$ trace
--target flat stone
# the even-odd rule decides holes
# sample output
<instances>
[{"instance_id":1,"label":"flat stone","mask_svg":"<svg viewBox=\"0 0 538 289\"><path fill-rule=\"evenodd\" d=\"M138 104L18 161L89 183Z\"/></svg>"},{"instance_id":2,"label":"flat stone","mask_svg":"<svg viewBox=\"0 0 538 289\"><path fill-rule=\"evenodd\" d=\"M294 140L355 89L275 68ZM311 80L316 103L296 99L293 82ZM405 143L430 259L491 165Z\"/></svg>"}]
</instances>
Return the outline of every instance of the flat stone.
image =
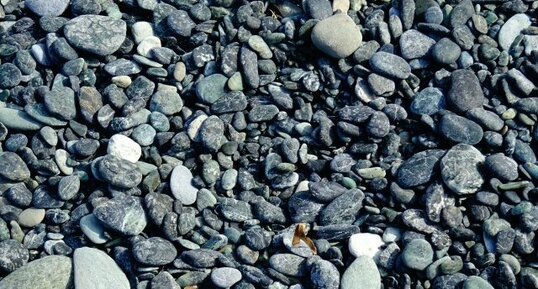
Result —
<instances>
[{"instance_id":1,"label":"flat stone","mask_svg":"<svg viewBox=\"0 0 538 289\"><path fill-rule=\"evenodd\" d=\"M320 258L320 259L310 266L310 279L316 289L338 289L340 285L340 274L338 270L331 262L324 260Z\"/></svg>"},{"instance_id":2,"label":"flat stone","mask_svg":"<svg viewBox=\"0 0 538 289\"><path fill-rule=\"evenodd\" d=\"M445 184L455 193L459 195L475 193L481 187L484 182L480 169L486 158L477 149L470 145L466 144L459 144L452 147L441 160L440 165L442 178Z\"/></svg>"},{"instance_id":3,"label":"flat stone","mask_svg":"<svg viewBox=\"0 0 538 289\"><path fill-rule=\"evenodd\" d=\"M338 58L344 58L352 54L360 45L362 41L362 34L351 18L345 14L340 13L329 17L317 23L311 33L311 38L314 45L320 50L331 57Z\"/></svg>"},{"instance_id":4,"label":"flat stone","mask_svg":"<svg viewBox=\"0 0 538 289\"><path fill-rule=\"evenodd\" d=\"M135 164L140 158L142 154L140 145L127 136L120 134L114 134L109 140L107 149L107 153L122 159L127 160Z\"/></svg>"},{"instance_id":5,"label":"flat stone","mask_svg":"<svg viewBox=\"0 0 538 289\"><path fill-rule=\"evenodd\" d=\"M77 113L74 90L66 87L59 87L61 88L56 88L46 93L44 97L44 104L47 109L51 114L64 120L70 120L75 118Z\"/></svg>"},{"instance_id":6,"label":"flat stone","mask_svg":"<svg viewBox=\"0 0 538 289\"><path fill-rule=\"evenodd\" d=\"M531 26L531 20L528 15L523 13L519 13L509 18L503 25L499 31L498 36L498 42L500 46L503 50L508 50L512 44L516 37L520 35L523 30Z\"/></svg>"},{"instance_id":7,"label":"flat stone","mask_svg":"<svg viewBox=\"0 0 538 289\"><path fill-rule=\"evenodd\" d=\"M221 74L214 74L204 78L197 82L196 87L196 94L199 100L205 103L211 104L218 100L225 92L226 85L228 78Z\"/></svg>"},{"instance_id":8,"label":"flat stone","mask_svg":"<svg viewBox=\"0 0 538 289\"><path fill-rule=\"evenodd\" d=\"M402 164L398 169L397 176L397 183L404 188L410 188L428 183L433 177L439 162L439 161L446 151L434 149L432 150L428 150L421 152L415 154L404 162Z\"/></svg>"},{"instance_id":9,"label":"flat stone","mask_svg":"<svg viewBox=\"0 0 538 289\"><path fill-rule=\"evenodd\" d=\"M275 270L285 275L297 277L304 276L305 272L305 258L292 254L275 254L270 257L269 262L269 266Z\"/></svg>"},{"instance_id":10,"label":"flat stone","mask_svg":"<svg viewBox=\"0 0 538 289\"><path fill-rule=\"evenodd\" d=\"M43 209L29 208L21 212L18 219L18 223L22 226L27 227L33 227L41 223L45 217L45 210Z\"/></svg>"},{"instance_id":11,"label":"flat stone","mask_svg":"<svg viewBox=\"0 0 538 289\"><path fill-rule=\"evenodd\" d=\"M64 35L71 45L79 49L101 56L105 56L113 53L119 49L123 43L126 36L127 26L124 21L105 16L97 15L82 15L70 20L64 27Z\"/></svg>"},{"instance_id":12,"label":"flat stone","mask_svg":"<svg viewBox=\"0 0 538 289\"><path fill-rule=\"evenodd\" d=\"M24 111L9 108L5 108L0 108L0 122L5 125L9 129L24 131L33 131L41 129L45 125L31 117Z\"/></svg>"},{"instance_id":13,"label":"flat stone","mask_svg":"<svg viewBox=\"0 0 538 289\"><path fill-rule=\"evenodd\" d=\"M381 279L379 271L373 259L367 256L359 256L350 264L342 275L341 284L340 289L366 289L381 288Z\"/></svg>"},{"instance_id":14,"label":"flat stone","mask_svg":"<svg viewBox=\"0 0 538 289\"><path fill-rule=\"evenodd\" d=\"M397 55L381 51L377 52L370 58L369 63L372 69L376 72L384 76L391 78L401 79L405 79L409 76L411 72L411 68L407 62L404 59Z\"/></svg>"},{"instance_id":15,"label":"flat stone","mask_svg":"<svg viewBox=\"0 0 538 289\"><path fill-rule=\"evenodd\" d=\"M29 104L24 107L24 111L32 118L44 124L55 127L63 126L67 125L67 122L50 115L44 104Z\"/></svg>"},{"instance_id":16,"label":"flat stone","mask_svg":"<svg viewBox=\"0 0 538 289\"><path fill-rule=\"evenodd\" d=\"M128 75L137 74L141 71L141 67L135 62L122 58L115 60L106 64L104 68L106 72L113 76L123 76Z\"/></svg>"},{"instance_id":17,"label":"flat stone","mask_svg":"<svg viewBox=\"0 0 538 289\"><path fill-rule=\"evenodd\" d=\"M487 281L480 277L476 276L469 276L467 280L463 283L463 285L462 289L494 289L494 287Z\"/></svg>"},{"instance_id":18,"label":"flat stone","mask_svg":"<svg viewBox=\"0 0 538 289\"><path fill-rule=\"evenodd\" d=\"M354 234L349 238L348 247L349 251L354 257L363 256L367 256L371 258L375 258L381 251L381 249L385 244L380 236L376 234L368 233L357 233L359 234Z\"/></svg>"},{"instance_id":19,"label":"flat stone","mask_svg":"<svg viewBox=\"0 0 538 289\"><path fill-rule=\"evenodd\" d=\"M100 177L106 182L114 186L121 188L129 189L134 187L138 185L142 180L142 175L136 164L124 159L122 159L113 155L109 154L104 157L97 162L97 167Z\"/></svg>"},{"instance_id":20,"label":"flat stone","mask_svg":"<svg viewBox=\"0 0 538 289\"><path fill-rule=\"evenodd\" d=\"M177 251L172 243L162 238L158 237L152 237L145 240L139 241L134 244L132 249L133 255L136 261L144 265L151 266L160 266L168 264L174 261L177 255Z\"/></svg>"},{"instance_id":21,"label":"flat stone","mask_svg":"<svg viewBox=\"0 0 538 289\"><path fill-rule=\"evenodd\" d=\"M83 233L92 243L97 244L102 244L106 243L109 239L105 233L105 229L102 223L96 218L94 214L90 214L80 218L79 225Z\"/></svg>"},{"instance_id":22,"label":"flat stone","mask_svg":"<svg viewBox=\"0 0 538 289\"><path fill-rule=\"evenodd\" d=\"M25 0L24 3L26 7L36 14L40 16L58 16L62 14L66 10L69 5L70 0Z\"/></svg>"},{"instance_id":23,"label":"flat stone","mask_svg":"<svg viewBox=\"0 0 538 289\"><path fill-rule=\"evenodd\" d=\"M240 271L234 268L227 267L218 268L214 269L211 273L211 280L216 287L223 288L228 288L240 281L242 279L242 275Z\"/></svg>"},{"instance_id":24,"label":"flat stone","mask_svg":"<svg viewBox=\"0 0 538 289\"><path fill-rule=\"evenodd\" d=\"M96 207L93 212L96 218L103 223L106 227L123 234L133 236L140 234L146 226L147 222L145 213L139 198L128 196L124 197L114 198Z\"/></svg>"},{"instance_id":25,"label":"flat stone","mask_svg":"<svg viewBox=\"0 0 538 289\"><path fill-rule=\"evenodd\" d=\"M453 114L445 114L441 119L439 123L439 130L442 135L449 140L456 143L464 143L473 145L477 144L482 140L483 136L483 131L481 127L476 123L466 118Z\"/></svg>"},{"instance_id":26,"label":"flat stone","mask_svg":"<svg viewBox=\"0 0 538 289\"><path fill-rule=\"evenodd\" d=\"M475 108L479 108L483 106L484 96L480 83L473 71L460 69L453 72L451 76L451 87L447 96L447 101L450 106L458 112L466 112L471 109Z\"/></svg>"},{"instance_id":27,"label":"flat stone","mask_svg":"<svg viewBox=\"0 0 538 289\"><path fill-rule=\"evenodd\" d=\"M30 172L26 164L16 153L10 152L4 152L0 154L0 167L2 168L0 171L0 176L8 180L16 182L20 181L24 181L31 177Z\"/></svg>"},{"instance_id":28,"label":"flat stone","mask_svg":"<svg viewBox=\"0 0 538 289\"><path fill-rule=\"evenodd\" d=\"M74 282L75 288L80 289L112 288L119 289L130 289L130 285L128 279L115 261L103 251L93 248L83 247L75 250L73 255L74 275Z\"/></svg>"},{"instance_id":29,"label":"flat stone","mask_svg":"<svg viewBox=\"0 0 538 289\"><path fill-rule=\"evenodd\" d=\"M5 63L0 65L0 88L5 89L13 88L14 87L18 85L21 81L22 74L18 67L11 63Z\"/></svg>"},{"instance_id":30,"label":"flat stone","mask_svg":"<svg viewBox=\"0 0 538 289\"><path fill-rule=\"evenodd\" d=\"M411 29L406 31L401 35L399 40L402 57L409 60L411 59L420 58L428 55L431 49L434 45L436 43L435 40L420 32L414 29Z\"/></svg>"},{"instance_id":31,"label":"flat stone","mask_svg":"<svg viewBox=\"0 0 538 289\"><path fill-rule=\"evenodd\" d=\"M157 111L162 113L166 115L173 115L180 112L183 107L183 101L180 95L174 91L162 90L158 91L151 96L150 105L150 109L153 113L153 111Z\"/></svg>"},{"instance_id":32,"label":"flat stone","mask_svg":"<svg viewBox=\"0 0 538 289\"><path fill-rule=\"evenodd\" d=\"M170 178L170 186L172 193L176 199L180 201L184 205L191 205L196 202L197 195L198 189L192 185L193 176L191 172L187 167L181 165L177 165L173 170Z\"/></svg>"},{"instance_id":33,"label":"flat stone","mask_svg":"<svg viewBox=\"0 0 538 289\"><path fill-rule=\"evenodd\" d=\"M503 182L515 181L518 177L518 165L516 161L509 157L508 157L501 153L497 153L486 157L485 164L485 168L495 177L499 179Z\"/></svg>"},{"instance_id":34,"label":"flat stone","mask_svg":"<svg viewBox=\"0 0 538 289\"><path fill-rule=\"evenodd\" d=\"M460 46L448 38L445 37L439 40L433 47L431 53L434 60L439 63L444 64L451 64L457 61L461 54L461 50Z\"/></svg>"},{"instance_id":35,"label":"flat stone","mask_svg":"<svg viewBox=\"0 0 538 289\"><path fill-rule=\"evenodd\" d=\"M71 258L63 256L53 255L55 256L46 256L28 263L0 280L0 288L5 289L69 289L73 287L72 265Z\"/></svg>"}]
</instances>

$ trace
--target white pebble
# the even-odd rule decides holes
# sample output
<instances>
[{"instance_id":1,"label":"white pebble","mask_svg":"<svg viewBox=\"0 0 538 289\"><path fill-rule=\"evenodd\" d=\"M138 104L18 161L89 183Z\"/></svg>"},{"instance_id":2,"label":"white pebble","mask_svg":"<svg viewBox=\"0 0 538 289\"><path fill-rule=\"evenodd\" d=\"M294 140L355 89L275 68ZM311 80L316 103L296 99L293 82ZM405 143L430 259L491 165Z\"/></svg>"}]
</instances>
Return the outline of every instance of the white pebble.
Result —
<instances>
[{"instance_id":1,"label":"white pebble","mask_svg":"<svg viewBox=\"0 0 538 289\"><path fill-rule=\"evenodd\" d=\"M363 256L368 256L373 258L380 252L380 248L385 244L379 235L370 233L358 233L351 236L349 240L349 245L348 247L350 252L354 257Z\"/></svg>"},{"instance_id":2,"label":"white pebble","mask_svg":"<svg viewBox=\"0 0 538 289\"><path fill-rule=\"evenodd\" d=\"M141 157L142 153L140 145L133 140L126 136L119 134L114 134L110 139L108 144L107 153L129 161L136 163Z\"/></svg>"}]
</instances>

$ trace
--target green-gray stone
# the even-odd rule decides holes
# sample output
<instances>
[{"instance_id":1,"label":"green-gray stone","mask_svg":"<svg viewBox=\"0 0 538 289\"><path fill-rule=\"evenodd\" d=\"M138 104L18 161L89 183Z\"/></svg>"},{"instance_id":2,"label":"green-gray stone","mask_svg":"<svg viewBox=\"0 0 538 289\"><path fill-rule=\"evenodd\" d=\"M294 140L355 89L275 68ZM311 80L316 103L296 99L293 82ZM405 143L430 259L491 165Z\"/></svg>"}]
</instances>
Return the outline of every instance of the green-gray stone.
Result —
<instances>
[{"instance_id":1,"label":"green-gray stone","mask_svg":"<svg viewBox=\"0 0 538 289\"><path fill-rule=\"evenodd\" d=\"M414 239L407 244L404 248L401 257L402 262L409 268L421 271L425 269L429 265L433 262L433 250L430 244L426 240L420 239Z\"/></svg>"},{"instance_id":2,"label":"green-gray stone","mask_svg":"<svg viewBox=\"0 0 538 289\"><path fill-rule=\"evenodd\" d=\"M511 228L511 226L509 222L503 219L493 218L491 218L485 221L484 220L483 226L484 234L485 232L488 236L493 237L495 236L501 231Z\"/></svg>"},{"instance_id":3,"label":"green-gray stone","mask_svg":"<svg viewBox=\"0 0 538 289\"><path fill-rule=\"evenodd\" d=\"M65 289L72 288L73 281L72 272L72 263L69 257L53 255L55 256L48 256L38 259L27 264L13 272L0 281L0 289Z\"/></svg>"},{"instance_id":4,"label":"green-gray stone","mask_svg":"<svg viewBox=\"0 0 538 289\"><path fill-rule=\"evenodd\" d=\"M351 264L342 275L341 284L341 289L377 289L381 287L381 279L379 271L373 259L367 256L359 256Z\"/></svg>"},{"instance_id":5,"label":"green-gray stone","mask_svg":"<svg viewBox=\"0 0 538 289\"><path fill-rule=\"evenodd\" d=\"M214 74L201 79L196 85L196 93L200 101L210 104L213 103L221 97L225 93L225 89L228 79L226 76L219 74Z\"/></svg>"},{"instance_id":6,"label":"green-gray stone","mask_svg":"<svg viewBox=\"0 0 538 289\"><path fill-rule=\"evenodd\" d=\"M0 108L0 122L2 123L9 129L25 131L34 131L39 129L44 126L43 124L30 117L26 112L14 109L8 108Z\"/></svg>"},{"instance_id":7,"label":"green-gray stone","mask_svg":"<svg viewBox=\"0 0 538 289\"><path fill-rule=\"evenodd\" d=\"M483 278L476 276L471 276L464 282L463 287L463 289L494 289L494 287L485 280Z\"/></svg>"}]
</instances>

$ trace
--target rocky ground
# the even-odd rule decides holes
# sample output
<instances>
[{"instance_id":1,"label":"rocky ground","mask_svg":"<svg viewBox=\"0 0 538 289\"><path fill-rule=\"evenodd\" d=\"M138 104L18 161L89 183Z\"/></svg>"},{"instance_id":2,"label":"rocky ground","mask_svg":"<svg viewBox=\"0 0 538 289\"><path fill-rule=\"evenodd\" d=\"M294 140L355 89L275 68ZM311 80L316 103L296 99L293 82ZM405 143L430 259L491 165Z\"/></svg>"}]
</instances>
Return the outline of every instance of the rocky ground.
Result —
<instances>
[{"instance_id":1,"label":"rocky ground","mask_svg":"<svg viewBox=\"0 0 538 289\"><path fill-rule=\"evenodd\" d=\"M418 288L449 289L538 288L538 262L536 232L538 228L538 166L535 150L538 139L538 1L520 0L270 0L266 1L216 0L0 0L0 289L165 289L198 288L345 289Z\"/></svg>"}]
</instances>

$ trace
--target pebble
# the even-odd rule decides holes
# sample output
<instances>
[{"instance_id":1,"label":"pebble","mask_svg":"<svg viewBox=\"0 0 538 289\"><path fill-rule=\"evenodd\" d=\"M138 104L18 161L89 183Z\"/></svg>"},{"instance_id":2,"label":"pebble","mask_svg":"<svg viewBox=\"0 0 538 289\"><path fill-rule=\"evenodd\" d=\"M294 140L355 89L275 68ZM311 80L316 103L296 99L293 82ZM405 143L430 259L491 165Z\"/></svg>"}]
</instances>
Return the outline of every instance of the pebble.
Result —
<instances>
[{"instance_id":1,"label":"pebble","mask_svg":"<svg viewBox=\"0 0 538 289\"><path fill-rule=\"evenodd\" d=\"M297 277L304 276L305 272L305 258L292 254L275 254L269 258L269 266L273 269L281 273L289 276L293 276Z\"/></svg>"},{"instance_id":2,"label":"pebble","mask_svg":"<svg viewBox=\"0 0 538 289\"><path fill-rule=\"evenodd\" d=\"M504 50L508 50L514 41L520 34L523 30L529 27L531 24L530 17L523 13L519 13L514 15L507 20L502 26L498 33L498 42L500 47Z\"/></svg>"},{"instance_id":3,"label":"pebble","mask_svg":"<svg viewBox=\"0 0 538 289\"><path fill-rule=\"evenodd\" d=\"M485 157L477 149L470 145L466 144L457 144L450 149L440 161L440 166L442 178L447 187L457 194L471 194L476 192L482 185L484 181L480 168L485 161Z\"/></svg>"},{"instance_id":4,"label":"pebble","mask_svg":"<svg viewBox=\"0 0 538 289\"><path fill-rule=\"evenodd\" d=\"M162 266L173 262L177 255L177 251L174 245L170 242L162 238L158 237L152 237L145 240L140 241L135 243L132 250L134 259L143 265L152 266Z\"/></svg>"},{"instance_id":5,"label":"pebble","mask_svg":"<svg viewBox=\"0 0 538 289\"><path fill-rule=\"evenodd\" d=\"M457 61L461 54L461 49L458 45L448 38L442 38L433 46L431 51L433 59L439 63L444 64L451 64Z\"/></svg>"},{"instance_id":6,"label":"pebble","mask_svg":"<svg viewBox=\"0 0 538 289\"><path fill-rule=\"evenodd\" d=\"M252 50L256 51L261 58L267 59L271 59L273 56L273 54L270 48L264 40L263 38L257 35L252 35L248 40L248 44Z\"/></svg>"},{"instance_id":7,"label":"pebble","mask_svg":"<svg viewBox=\"0 0 538 289\"><path fill-rule=\"evenodd\" d=\"M435 40L420 32L414 29L411 29L406 31L401 35L399 40L402 57L407 60L419 58L427 56L432 48L436 44Z\"/></svg>"},{"instance_id":8,"label":"pebble","mask_svg":"<svg viewBox=\"0 0 538 289\"><path fill-rule=\"evenodd\" d=\"M486 157L484 165L487 170L495 177L499 179L504 182L515 181L518 177L518 166L517 162L501 153L496 153Z\"/></svg>"},{"instance_id":9,"label":"pebble","mask_svg":"<svg viewBox=\"0 0 538 289\"><path fill-rule=\"evenodd\" d=\"M20 181L24 181L30 178L31 174L26 164L16 153L10 152L4 152L0 154L0 165L3 169L0 172L0 176L8 180L16 182Z\"/></svg>"},{"instance_id":10,"label":"pebble","mask_svg":"<svg viewBox=\"0 0 538 289\"><path fill-rule=\"evenodd\" d=\"M198 189L192 185L193 176L190 170L184 166L178 165L173 169L172 174L170 178L170 186L173 196L178 200L184 205L190 205L196 202L197 197Z\"/></svg>"},{"instance_id":11,"label":"pebble","mask_svg":"<svg viewBox=\"0 0 538 289\"><path fill-rule=\"evenodd\" d=\"M114 134L109 140L107 148L107 153L122 159L135 163L141 158L142 152L140 145L127 136L120 134Z\"/></svg>"},{"instance_id":12,"label":"pebble","mask_svg":"<svg viewBox=\"0 0 538 289\"><path fill-rule=\"evenodd\" d=\"M147 224L146 215L142 206L141 202L138 198L130 196L126 196L124 197L116 198L109 200L98 206L94 209L93 213L97 219L103 223L106 227L125 235L135 236L139 234L143 231Z\"/></svg>"},{"instance_id":13,"label":"pebble","mask_svg":"<svg viewBox=\"0 0 538 289\"><path fill-rule=\"evenodd\" d=\"M408 159L398 168L397 177L398 184L404 188L410 188L424 184L430 181L434 175L436 169L442 156L445 154L445 150L432 149L434 150L428 150L421 152L415 154Z\"/></svg>"},{"instance_id":14,"label":"pebble","mask_svg":"<svg viewBox=\"0 0 538 289\"><path fill-rule=\"evenodd\" d=\"M180 112L183 107L183 101L179 94L174 91L162 90L158 91L151 96L150 104L150 110L160 112L166 115L173 115Z\"/></svg>"},{"instance_id":15,"label":"pebble","mask_svg":"<svg viewBox=\"0 0 538 289\"><path fill-rule=\"evenodd\" d=\"M181 289L180 285L179 285L171 274L165 271L161 271L161 272L151 280L151 288L154 289Z\"/></svg>"},{"instance_id":16,"label":"pebble","mask_svg":"<svg viewBox=\"0 0 538 289\"><path fill-rule=\"evenodd\" d=\"M420 239L414 239L407 243L402 251L401 260L408 268L421 271L425 269L429 265L433 262L434 251L431 246L427 241Z\"/></svg>"},{"instance_id":17,"label":"pebble","mask_svg":"<svg viewBox=\"0 0 538 289\"><path fill-rule=\"evenodd\" d=\"M357 234L353 234L349 239L348 248L350 253L355 257L363 256L367 256L374 259L381 251L381 249L385 244L380 236L376 234L368 233L359 233Z\"/></svg>"},{"instance_id":18,"label":"pebble","mask_svg":"<svg viewBox=\"0 0 538 289\"><path fill-rule=\"evenodd\" d=\"M469 276L469 277L463 284L463 289L494 289L494 287L485 280L482 278L478 276Z\"/></svg>"},{"instance_id":19,"label":"pebble","mask_svg":"<svg viewBox=\"0 0 538 289\"><path fill-rule=\"evenodd\" d=\"M93 248L83 247L75 250L73 256L73 264L74 286L78 289L103 288L108 288L127 289L131 288L128 280L126 276L115 261L103 251Z\"/></svg>"},{"instance_id":20,"label":"pebble","mask_svg":"<svg viewBox=\"0 0 538 289\"><path fill-rule=\"evenodd\" d=\"M228 78L221 74L214 74L201 79L196 85L196 94L199 100L207 104L211 104L218 100L225 92L226 85Z\"/></svg>"},{"instance_id":21,"label":"pebble","mask_svg":"<svg viewBox=\"0 0 538 289\"><path fill-rule=\"evenodd\" d=\"M4 108L0 107L0 122L5 125L9 129L19 130L22 131L33 131L38 130L44 126L42 123L29 116L25 111L14 109L8 108Z\"/></svg>"},{"instance_id":22,"label":"pebble","mask_svg":"<svg viewBox=\"0 0 538 289\"><path fill-rule=\"evenodd\" d=\"M34 289L49 289L54 288L63 289L67 289L71 288L73 282L72 273L72 265L71 258L63 256L52 255L54 256L45 256L30 262L16 270L7 276L0 280L0 288L11 289L33 288Z\"/></svg>"},{"instance_id":23,"label":"pebble","mask_svg":"<svg viewBox=\"0 0 538 289\"><path fill-rule=\"evenodd\" d=\"M5 89L13 88L14 87L18 85L21 81L22 74L18 67L11 63L5 63L0 65L0 88Z\"/></svg>"},{"instance_id":24,"label":"pebble","mask_svg":"<svg viewBox=\"0 0 538 289\"><path fill-rule=\"evenodd\" d=\"M88 214L80 219L79 225L81 230L84 234L92 243L97 244L102 244L106 243L109 239L105 233L105 229L99 220L95 216L94 214Z\"/></svg>"},{"instance_id":25,"label":"pebble","mask_svg":"<svg viewBox=\"0 0 538 289\"><path fill-rule=\"evenodd\" d=\"M480 108L483 106L484 96L481 86L477 77L471 70L461 70L455 70L451 75L451 87L447 95L447 101L450 106L458 112L466 112L474 108Z\"/></svg>"},{"instance_id":26,"label":"pebble","mask_svg":"<svg viewBox=\"0 0 538 289\"><path fill-rule=\"evenodd\" d=\"M101 56L105 56L116 52L120 47L125 39L127 27L126 23L122 20L114 19L110 17L98 15L82 15L68 21L64 28L64 34L69 43L76 48Z\"/></svg>"},{"instance_id":27,"label":"pebble","mask_svg":"<svg viewBox=\"0 0 538 289\"><path fill-rule=\"evenodd\" d=\"M359 256L349 265L343 274L341 280L340 289L362 289L381 288L381 279L379 271L373 259L367 256Z\"/></svg>"},{"instance_id":28,"label":"pebble","mask_svg":"<svg viewBox=\"0 0 538 289\"><path fill-rule=\"evenodd\" d=\"M0 269L5 272L10 273L27 264L29 257L29 253L27 249L23 245L14 239L11 239L0 242Z\"/></svg>"},{"instance_id":29,"label":"pebble","mask_svg":"<svg viewBox=\"0 0 538 289\"><path fill-rule=\"evenodd\" d=\"M238 269L227 267L223 267L221 268L217 268L212 270L210 278L214 285L220 288L228 288L239 282L242 278L242 274Z\"/></svg>"},{"instance_id":30,"label":"pebble","mask_svg":"<svg viewBox=\"0 0 538 289\"><path fill-rule=\"evenodd\" d=\"M25 0L24 5L34 13L40 16L60 16L66 10L69 5L69 0Z\"/></svg>"},{"instance_id":31,"label":"pebble","mask_svg":"<svg viewBox=\"0 0 538 289\"><path fill-rule=\"evenodd\" d=\"M409 76L411 72L411 68L407 62L402 58L394 54L389 53L381 51L377 52L370 58L369 63L372 69L376 72L382 75L390 78L401 79L405 79Z\"/></svg>"},{"instance_id":32,"label":"pebble","mask_svg":"<svg viewBox=\"0 0 538 289\"><path fill-rule=\"evenodd\" d=\"M18 222L21 226L28 227L34 227L39 224L44 220L45 216L45 210L43 209L29 208L21 212L18 218Z\"/></svg>"},{"instance_id":33,"label":"pebble","mask_svg":"<svg viewBox=\"0 0 538 289\"><path fill-rule=\"evenodd\" d=\"M466 118L453 114L445 114L441 119L439 124L439 128L440 132L444 137L453 142L458 143L463 143L473 145L478 144L482 140L483 136L483 131L481 127L476 123Z\"/></svg>"},{"instance_id":34,"label":"pebble","mask_svg":"<svg viewBox=\"0 0 538 289\"><path fill-rule=\"evenodd\" d=\"M319 22L313 28L311 36L312 42L319 50L332 57L337 58L344 58L351 55L360 45L362 42L362 34L356 25L350 17L342 13L338 13ZM323 0L315 0L319 2ZM334 28L338 26L338 30Z\"/></svg>"},{"instance_id":35,"label":"pebble","mask_svg":"<svg viewBox=\"0 0 538 289\"><path fill-rule=\"evenodd\" d=\"M144 40L146 38L154 35L152 24L148 22L142 21L138 21L131 26L131 31L134 38L135 43L138 44Z\"/></svg>"},{"instance_id":36,"label":"pebble","mask_svg":"<svg viewBox=\"0 0 538 289\"><path fill-rule=\"evenodd\" d=\"M443 93L439 88L433 87L427 87L418 93L414 95L410 108L412 112L419 115L421 114L432 115L436 114L440 110L446 108L446 102L445 97Z\"/></svg>"},{"instance_id":37,"label":"pebble","mask_svg":"<svg viewBox=\"0 0 538 289\"><path fill-rule=\"evenodd\" d=\"M340 274L338 270L331 262L324 260L320 259L310 266L310 279L315 289L338 289L340 285Z\"/></svg>"},{"instance_id":38,"label":"pebble","mask_svg":"<svg viewBox=\"0 0 538 289\"><path fill-rule=\"evenodd\" d=\"M142 179L142 175L140 171L136 165L130 161L117 157L113 155L109 154L98 160L96 165L100 179L101 178L106 182L112 185L120 188L129 189L134 187L141 183Z\"/></svg>"}]
</instances>

